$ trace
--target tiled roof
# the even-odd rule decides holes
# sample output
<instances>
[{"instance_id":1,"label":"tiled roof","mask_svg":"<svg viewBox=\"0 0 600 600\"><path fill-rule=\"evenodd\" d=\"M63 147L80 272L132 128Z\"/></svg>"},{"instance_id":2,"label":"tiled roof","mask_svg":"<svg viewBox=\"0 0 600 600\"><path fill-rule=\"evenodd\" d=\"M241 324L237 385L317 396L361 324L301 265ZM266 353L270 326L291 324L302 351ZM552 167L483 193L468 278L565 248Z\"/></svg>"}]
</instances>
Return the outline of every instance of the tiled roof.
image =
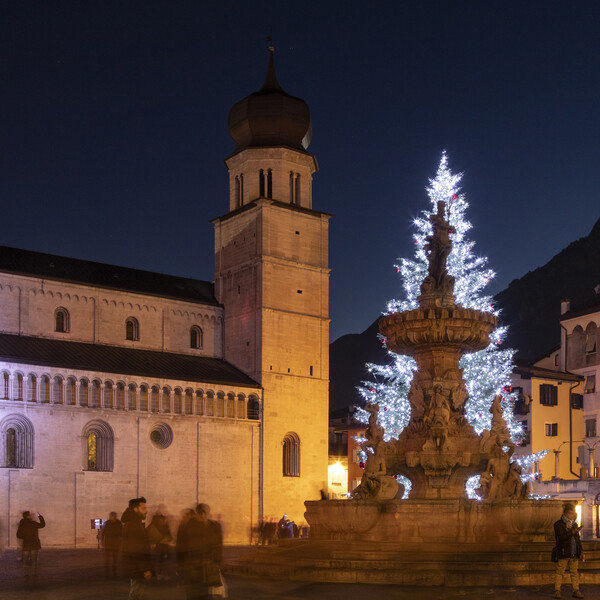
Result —
<instances>
[{"instance_id":1,"label":"tiled roof","mask_svg":"<svg viewBox=\"0 0 600 600\"><path fill-rule=\"evenodd\" d=\"M584 377L573 373L532 366L524 366L518 365L513 369L513 373L529 378L533 377L577 382L584 381Z\"/></svg>"},{"instance_id":2,"label":"tiled roof","mask_svg":"<svg viewBox=\"0 0 600 600\"><path fill-rule=\"evenodd\" d=\"M210 282L174 276L77 259L0 246L0 272L39 277L56 280L169 298L179 299L213 305L219 305L214 296L214 284Z\"/></svg>"},{"instance_id":3,"label":"tiled roof","mask_svg":"<svg viewBox=\"0 0 600 600\"><path fill-rule=\"evenodd\" d=\"M5 334L0 334L0 360L12 362L60 368L67 370L90 370L120 375L199 382L211 384L224 384L260 388L259 384L225 360L214 358L102 345Z\"/></svg>"}]
</instances>

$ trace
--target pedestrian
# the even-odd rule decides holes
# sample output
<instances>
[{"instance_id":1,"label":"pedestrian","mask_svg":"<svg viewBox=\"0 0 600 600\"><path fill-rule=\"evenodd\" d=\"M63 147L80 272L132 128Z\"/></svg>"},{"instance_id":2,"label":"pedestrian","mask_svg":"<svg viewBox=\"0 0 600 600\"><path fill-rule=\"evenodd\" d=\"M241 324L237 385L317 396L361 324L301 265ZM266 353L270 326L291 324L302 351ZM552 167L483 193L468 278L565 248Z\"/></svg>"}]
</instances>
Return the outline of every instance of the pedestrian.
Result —
<instances>
[{"instance_id":1,"label":"pedestrian","mask_svg":"<svg viewBox=\"0 0 600 600\"><path fill-rule=\"evenodd\" d=\"M143 598L146 582L150 581L152 576L150 544L144 522L147 512L146 499L143 497L130 500L128 509L123 514L122 518L123 526L122 549L124 570L130 578L129 600L138 600Z\"/></svg>"},{"instance_id":2,"label":"pedestrian","mask_svg":"<svg viewBox=\"0 0 600 600\"><path fill-rule=\"evenodd\" d=\"M287 519L287 514L284 514L282 518L279 521L277 525L277 530L279 539L291 539L293 536L293 522Z\"/></svg>"},{"instance_id":3,"label":"pedestrian","mask_svg":"<svg viewBox=\"0 0 600 600\"><path fill-rule=\"evenodd\" d=\"M161 511L157 511L154 515L147 531L152 550L153 565L157 581L167 580L168 576L166 569L170 556L170 543L172 539L168 522L166 517Z\"/></svg>"},{"instance_id":4,"label":"pedestrian","mask_svg":"<svg viewBox=\"0 0 600 600\"><path fill-rule=\"evenodd\" d=\"M224 584L220 570L222 558L222 531L221 526L217 521L209 520L210 508L205 504L199 504L196 508L195 513L180 525L177 538L176 550L178 570L183 575L186 596L186 600L204 600L214 597L212 588L218 588L223 589Z\"/></svg>"},{"instance_id":5,"label":"pedestrian","mask_svg":"<svg viewBox=\"0 0 600 600\"><path fill-rule=\"evenodd\" d=\"M563 508L563 513L561 517L554 525L554 529L556 541L556 553L557 559L555 577L555 598L561 598L561 586L563 577L565 570L569 570L573 593L573 598L584 598L579 589L579 579L578 568L579 560L585 561L579 533L582 527L577 525L574 505L570 503L566 503Z\"/></svg>"},{"instance_id":6,"label":"pedestrian","mask_svg":"<svg viewBox=\"0 0 600 600\"><path fill-rule=\"evenodd\" d=\"M117 513L113 511L109 513L109 518L103 525L100 532L102 545L104 552L105 573L107 576L117 577L117 566L118 556L121 545L123 527L121 522L117 517Z\"/></svg>"},{"instance_id":7,"label":"pedestrian","mask_svg":"<svg viewBox=\"0 0 600 600\"><path fill-rule=\"evenodd\" d=\"M40 522L33 521L30 511L24 511L16 533L16 537L22 540L22 554L24 577L29 580L30 577L37 578L37 563L38 553L41 547L38 530L45 527L45 521L42 515L38 511L37 515Z\"/></svg>"}]
</instances>

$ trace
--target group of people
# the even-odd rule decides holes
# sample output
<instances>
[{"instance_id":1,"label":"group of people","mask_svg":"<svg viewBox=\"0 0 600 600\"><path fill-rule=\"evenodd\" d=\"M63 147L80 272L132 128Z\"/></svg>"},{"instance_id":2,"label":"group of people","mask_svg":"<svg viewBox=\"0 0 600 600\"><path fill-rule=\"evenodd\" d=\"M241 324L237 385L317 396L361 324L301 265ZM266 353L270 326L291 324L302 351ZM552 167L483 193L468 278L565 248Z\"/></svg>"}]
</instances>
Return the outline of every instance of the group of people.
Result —
<instances>
[{"instance_id":1,"label":"group of people","mask_svg":"<svg viewBox=\"0 0 600 600\"><path fill-rule=\"evenodd\" d=\"M281 539L289 539L303 537L308 537L308 526L304 525L299 526L294 522L288 519L287 514L284 514L280 520L271 519L267 519L261 522L259 526L258 544L263 545L270 545L275 543Z\"/></svg>"},{"instance_id":2,"label":"group of people","mask_svg":"<svg viewBox=\"0 0 600 600\"><path fill-rule=\"evenodd\" d=\"M213 592L224 586L224 581L220 570L222 558L222 531L219 522L210 519L210 508L205 504L199 504L196 508L185 511L177 532L175 549L177 572L183 579L187 600L199 600L213 597ZM145 527L144 522L148 511L145 498L141 497L130 500L129 505L121 517L122 529L121 549L123 560L123 567L130 580L129 600L136 600L143 597L146 584L154 578L165 577L164 568L170 557L170 543L172 539L166 516L160 512L155 514L149 526ZM115 515L110 518L104 527L109 526L107 540L110 546L110 530L117 530ZM108 555L106 564L113 564L112 550L104 547ZM103 541L106 534L103 529Z\"/></svg>"}]
</instances>

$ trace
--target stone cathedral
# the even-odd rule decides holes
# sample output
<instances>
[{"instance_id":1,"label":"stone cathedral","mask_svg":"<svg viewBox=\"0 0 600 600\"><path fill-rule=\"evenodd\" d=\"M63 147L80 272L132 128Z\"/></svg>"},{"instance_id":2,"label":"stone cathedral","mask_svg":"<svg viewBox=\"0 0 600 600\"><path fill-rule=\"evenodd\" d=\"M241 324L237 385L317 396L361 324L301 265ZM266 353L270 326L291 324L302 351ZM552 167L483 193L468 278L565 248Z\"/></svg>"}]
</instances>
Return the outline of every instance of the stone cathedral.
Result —
<instances>
[{"instance_id":1,"label":"stone cathedral","mask_svg":"<svg viewBox=\"0 0 600 600\"><path fill-rule=\"evenodd\" d=\"M213 518L222 521L226 544L249 544L260 518L288 516L300 524L304 519L304 500L316 500L327 485L328 340L328 214L312 209L312 177L317 168L316 158L307 151L312 131L307 103L286 93L277 82L271 48L267 76L262 88L234 105L229 114L229 129L236 148L226 160L230 181L228 211L215 220L215 275L212 283L0 246L0 547L17 547L16 530L22 511L41 512L48 524L41 534L43 546L81 547L97 545L97 524L114 510L120 514L131 497L146 496L150 515L157 510L167 513L175 529L181 511L203 501L211 506Z\"/></svg>"}]
</instances>

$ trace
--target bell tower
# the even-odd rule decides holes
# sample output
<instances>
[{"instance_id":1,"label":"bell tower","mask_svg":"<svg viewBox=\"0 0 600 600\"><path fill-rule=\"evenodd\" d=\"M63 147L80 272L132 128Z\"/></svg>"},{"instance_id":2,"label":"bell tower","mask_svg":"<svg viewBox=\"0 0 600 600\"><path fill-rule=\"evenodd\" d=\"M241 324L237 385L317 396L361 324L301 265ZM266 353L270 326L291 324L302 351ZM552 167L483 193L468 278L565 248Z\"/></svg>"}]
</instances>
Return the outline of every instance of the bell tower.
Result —
<instances>
[{"instance_id":1,"label":"bell tower","mask_svg":"<svg viewBox=\"0 0 600 600\"><path fill-rule=\"evenodd\" d=\"M272 47L270 48L267 76L262 88L234 105L229 114L229 130L237 148L225 161L229 174L230 189L229 212L213 220L215 227L215 290L217 298L224 306L224 358L261 383L264 391L261 412L261 485L264 517L280 517L284 513L298 523L304 520L304 500L320 498L320 490L327 487L329 354L328 222L331 215L312 209L312 176L317 170L316 158L307 151L312 133L309 109L305 102L284 92L276 79Z\"/></svg>"}]
</instances>

